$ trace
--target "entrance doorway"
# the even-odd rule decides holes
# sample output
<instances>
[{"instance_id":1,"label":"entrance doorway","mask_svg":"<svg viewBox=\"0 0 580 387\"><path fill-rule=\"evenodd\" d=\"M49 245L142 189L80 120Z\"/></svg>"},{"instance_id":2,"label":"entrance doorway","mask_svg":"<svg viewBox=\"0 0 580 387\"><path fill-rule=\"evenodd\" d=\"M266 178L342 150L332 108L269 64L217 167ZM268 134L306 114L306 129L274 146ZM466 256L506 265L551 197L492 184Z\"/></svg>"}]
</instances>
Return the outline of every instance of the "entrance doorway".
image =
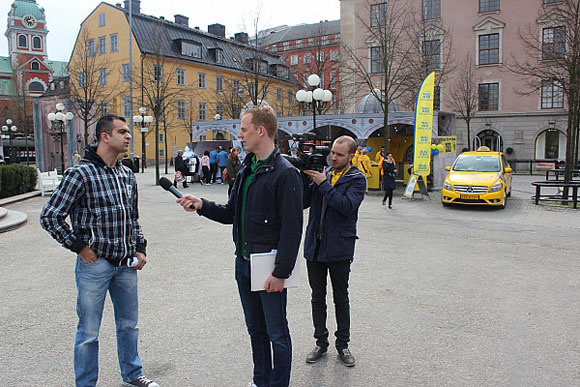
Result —
<instances>
[{"instance_id":1,"label":"entrance doorway","mask_svg":"<svg viewBox=\"0 0 580 387\"><path fill-rule=\"evenodd\" d=\"M503 152L503 139L501 135L497 132L493 130L489 129L481 132L474 138L473 149L475 150L482 146L486 146L492 151L499 152Z\"/></svg>"}]
</instances>

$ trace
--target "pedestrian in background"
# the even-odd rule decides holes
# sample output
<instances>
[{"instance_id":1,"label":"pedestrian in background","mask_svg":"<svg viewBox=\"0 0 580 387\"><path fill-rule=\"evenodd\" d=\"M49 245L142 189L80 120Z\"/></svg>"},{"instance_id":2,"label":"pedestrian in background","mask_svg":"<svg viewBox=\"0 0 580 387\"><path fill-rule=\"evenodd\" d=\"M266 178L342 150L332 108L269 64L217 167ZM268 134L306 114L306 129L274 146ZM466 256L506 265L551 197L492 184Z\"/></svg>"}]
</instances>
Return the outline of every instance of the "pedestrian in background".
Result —
<instances>
[{"instance_id":1,"label":"pedestrian in background","mask_svg":"<svg viewBox=\"0 0 580 387\"><path fill-rule=\"evenodd\" d=\"M209 151L205 151L201 159L202 175L202 184L209 185L210 185L210 156L209 158L210 153Z\"/></svg>"},{"instance_id":2,"label":"pedestrian in background","mask_svg":"<svg viewBox=\"0 0 580 387\"><path fill-rule=\"evenodd\" d=\"M223 171L226 169L227 165L228 152L225 151L222 146L219 146L219 150L217 154L218 165L219 167L219 176L221 181L221 185L225 183L223 177Z\"/></svg>"},{"instance_id":3,"label":"pedestrian in background","mask_svg":"<svg viewBox=\"0 0 580 387\"><path fill-rule=\"evenodd\" d=\"M393 192L396 187L396 183L395 179L397 171L395 162L392 153L388 152L386 157L383 161L382 166L384 172L383 179L383 190L386 191L381 204L385 205L388 197L388 208L392 210L392 204Z\"/></svg>"},{"instance_id":4,"label":"pedestrian in background","mask_svg":"<svg viewBox=\"0 0 580 387\"><path fill-rule=\"evenodd\" d=\"M341 136L336 139L331 150L331 159L332 169L326 172L309 170L303 171L313 180L305 189L303 203L305 209L310 207L308 224L305 235L304 254L307 263L308 279L311 290L311 298L312 316L316 346L312 352L307 355L306 362L314 363L327 353L329 345L329 332L327 328L327 309L326 300L328 275L331 280L337 327L335 334L335 347L344 365L350 367L355 365L355 359L348 347L350 339L350 306L348 292L349 275L354 257L358 211L363 200L367 183L364 174L357 168L350 165L356 150L356 141L350 136Z\"/></svg>"},{"instance_id":5,"label":"pedestrian in background","mask_svg":"<svg viewBox=\"0 0 580 387\"><path fill-rule=\"evenodd\" d=\"M218 169L218 163L217 158L218 152L218 148L212 150L209 154L210 170L211 181L209 182L212 184L216 182L216 177Z\"/></svg>"},{"instance_id":6,"label":"pedestrian in background","mask_svg":"<svg viewBox=\"0 0 580 387\"><path fill-rule=\"evenodd\" d=\"M146 242L138 220L138 203L137 184L133 172L118 160L119 155L127 151L131 140L130 130L123 117L107 115L100 118L96 125L97 146L90 145L85 148L85 158L81 163L66 170L61 181L40 214L40 224L51 236L65 247L77 254L75 273L77 292L76 306L78 321L74 350L74 366L76 387L97 386L99 362L99 332L105 300L108 291L113 305L116 329L118 357L122 378L126 386L149 387L159 387L158 384L143 376L142 363L137 351L138 343L138 280L137 271L142 269L146 263ZM127 266L129 261L136 260L136 265ZM70 225L64 220L70 215Z\"/></svg>"},{"instance_id":7,"label":"pedestrian in background","mask_svg":"<svg viewBox=\"0 0 580 387\"><path fill-rule=\"evenodd\" d=\"M228 197L230 196L236 177L241 167L241 163L238 156L241 149L235 147L231 149L230 155L227 160L226 166L227 174L227 182L229 186L228 189Z\"/></svg>"},{"instance_id":8,"label":"pedestrian in background","mask_svg":"<svg viewBox=\"0 0 580 387\"><path fill-rule=\"evenodd\" d=\"M176 187L178 182L177 176L177 172L180 172L182 176L183 180L182 179L183 188L188 188L186 176L188 175L189 171L188 167L187 167L184 159L183 158L183 151L179 149L177 156L175 157L174 164L176 174L173 185Z\"/></svg>"},{"instance_id":9,"label":"pedestrian in background","mask_svg":"<svg viewBox=\"0 0 580 387\"><path fill-rule=\"evenodd\" d=\"M368 181L371 177L372 176L371 165L371 161L369 156L368 155L368 150L363 148L359 157L359 166L358 168L362 171L365 176L367 180L367 187L365 191L366 192L368 192Z\"/></svg>"}]
</instances>

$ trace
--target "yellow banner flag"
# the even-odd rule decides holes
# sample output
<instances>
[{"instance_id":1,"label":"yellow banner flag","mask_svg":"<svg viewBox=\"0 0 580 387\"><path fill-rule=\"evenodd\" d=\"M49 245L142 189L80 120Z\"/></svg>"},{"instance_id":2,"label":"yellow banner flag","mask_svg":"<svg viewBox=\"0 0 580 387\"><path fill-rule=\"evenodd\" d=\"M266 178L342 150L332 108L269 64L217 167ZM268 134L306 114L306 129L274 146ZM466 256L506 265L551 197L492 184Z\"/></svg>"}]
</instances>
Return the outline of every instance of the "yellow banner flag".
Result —
<instances>
[{"instance_id":1,"label":"yellow banner flag","mask_svg":"<svg viewBox=\"0 0 580 387\"><path fill-rule=\"evenodd\" d=\"M433 106L435 78L435 73L431 72L424 80L418 93L416 106L415 129L414 155L413 164L413 174L425 177L430 174L431 145L433 124Z\"/></svg>"}]
</instances>

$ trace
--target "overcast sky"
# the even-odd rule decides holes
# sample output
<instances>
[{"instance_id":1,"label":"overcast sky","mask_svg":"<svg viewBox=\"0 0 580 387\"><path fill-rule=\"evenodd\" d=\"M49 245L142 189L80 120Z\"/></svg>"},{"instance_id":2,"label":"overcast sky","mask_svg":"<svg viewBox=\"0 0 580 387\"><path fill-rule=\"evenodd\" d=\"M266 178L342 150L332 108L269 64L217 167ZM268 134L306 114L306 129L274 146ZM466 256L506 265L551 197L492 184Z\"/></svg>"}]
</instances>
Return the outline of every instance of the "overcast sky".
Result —
<instances>
[{"instance_id":1,"label":"overcast sky","mask_svg":"<svg viewBox=\"0 0 580 387\"><path fill-rule=\"evenodd\" d=\"M335 20L340 18L340 0L292 0L288 1L232 0L189 1L185 0L141 0L141 13L158 17L163 16L172 21L174 14L181 14L189 17L189 27L199 26L202 30L207 31L207 25L215 23L225 24L226 28L226 36L229 37L240 31L251 31L256 10L260 8L260 27L263 29L285 24L290 25L305 23L313 23L323 20ZM48 35L48 55L50 60L68 61L81 23L101 2L97 0L37 0L38 5L45 8L47 21ZM8 48L6 36L0 36L0 56L8 56ZM7 15L12 0L0 0L0 15ZM115 0L107 2L113 4L120 3L124 4L123 0ZM3 35L6 30L6 24L0 26ZM2 21L7 19L0 17Z\"/></svg>"}]
</instances>

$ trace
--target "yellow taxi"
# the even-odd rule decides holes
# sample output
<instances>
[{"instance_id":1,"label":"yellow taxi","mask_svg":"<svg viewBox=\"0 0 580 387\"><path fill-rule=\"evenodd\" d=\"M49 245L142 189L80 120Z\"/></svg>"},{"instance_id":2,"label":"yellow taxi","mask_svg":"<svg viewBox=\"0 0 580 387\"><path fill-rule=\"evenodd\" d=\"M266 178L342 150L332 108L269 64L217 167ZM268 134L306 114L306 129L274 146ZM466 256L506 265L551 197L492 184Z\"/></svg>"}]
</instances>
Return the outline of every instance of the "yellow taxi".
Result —
<instances>
[{"instance_id":1,"label":"yellow taxi","mask_svg":"<svg viewBox=\"0 0 580 387\"><path fill-rule=\"evenodd\" d=\"M450 172L444 181L441 196L443 205L455 204L484 205L496 206L502 208L506 208L506 198L511 195L512 169L501 152L493 152L487 147L483 146L474 151L464 152L459 155L451 167L444 168Z\"/></svg>"}]
</instances>

